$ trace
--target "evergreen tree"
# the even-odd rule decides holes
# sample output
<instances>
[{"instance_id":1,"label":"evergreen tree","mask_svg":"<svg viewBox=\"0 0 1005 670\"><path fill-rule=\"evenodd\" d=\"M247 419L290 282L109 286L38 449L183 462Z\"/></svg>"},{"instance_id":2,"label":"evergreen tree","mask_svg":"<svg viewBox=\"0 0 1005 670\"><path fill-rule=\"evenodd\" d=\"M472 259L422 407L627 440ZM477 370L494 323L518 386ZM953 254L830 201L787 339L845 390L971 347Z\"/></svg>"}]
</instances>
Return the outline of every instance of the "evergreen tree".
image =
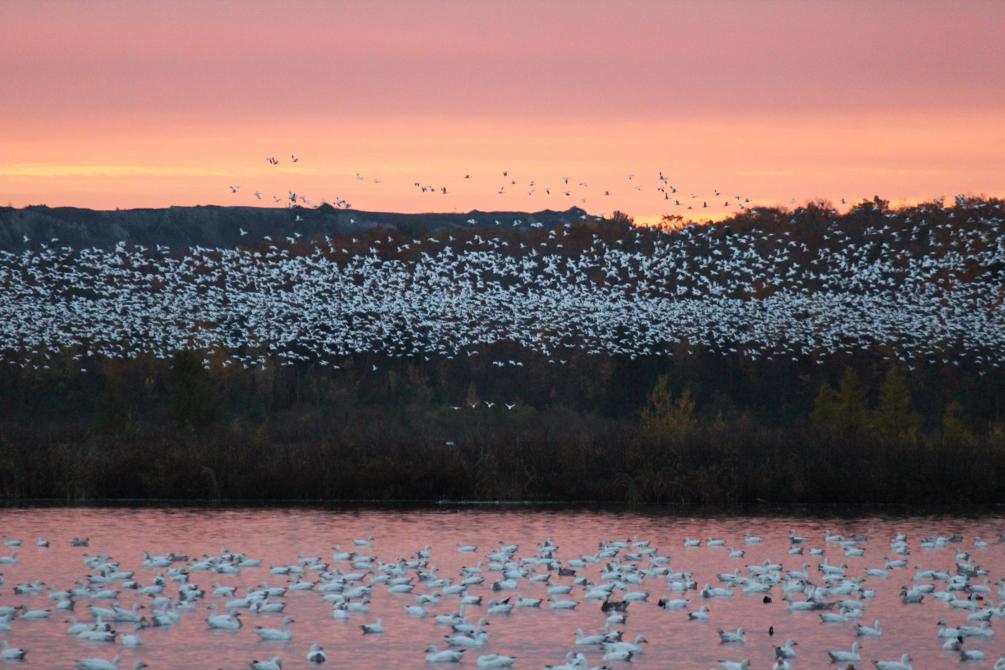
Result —
<instances>
[{"instance_id":1,"label":"evergreen tree","mask_svg":"<svg viewBox=\"0 0 1005 670\"><path fill-rule=\"evenodd\" d=\"M890 366L879 391L879 403L874 415L874 424L880 436L889 441L907 441L914 442L922 419L912 408L911 397L903 377L896 366Z\"/></svg>"},{"instance_id":2,"label":"evergreen tree","mask_svg":"<svg viewBox=\"0 0 1005 670\"><path fill-rule=\"evenodd\" d=\"M851 367L846 368L837 392L837 410L838 430L847 435L853 435L859 432L864 428L868 414L865 393L857 375Z\"/></svg>"},{"instance_id":3,"label":"evergreen tree","mask_svg":"<svg viewBox=\"0 0 1005 670\"><path fill-rule=\"evenodd\" d=\"M838 396L834 389L828 383L822 383L816 397L814 408L811 415L811 420L817 428L826 431L834 431L838 420Z\"/></svg>"},{"instance_id":4,"label":"evergreen tree","mask_svg":"<svg viewBox=\"0 0 1005 670\"><path fill-rule=\"evenodd\" d=\"M675 401L669 387L668 377L661 375L648 398L648 404L641 414L646 428L655 438L670 437L679 437L691 431L694 427L695 421L694 414L695 404L689 389L685 389Z\"/></svg>"},{"instance_id":5,"label":"evergreen tree","mask_svg":"<svg viewBox=\"0 0 1005 670\"><path fill-rule=\"evenodd\" d=\"M967 420L964 413L962 404L956 399L947 404L943 415L942 430L943 444L949 446L962 446L971 444L974 440L974 436L969 429Z\"/></svg>"}]
</instances>

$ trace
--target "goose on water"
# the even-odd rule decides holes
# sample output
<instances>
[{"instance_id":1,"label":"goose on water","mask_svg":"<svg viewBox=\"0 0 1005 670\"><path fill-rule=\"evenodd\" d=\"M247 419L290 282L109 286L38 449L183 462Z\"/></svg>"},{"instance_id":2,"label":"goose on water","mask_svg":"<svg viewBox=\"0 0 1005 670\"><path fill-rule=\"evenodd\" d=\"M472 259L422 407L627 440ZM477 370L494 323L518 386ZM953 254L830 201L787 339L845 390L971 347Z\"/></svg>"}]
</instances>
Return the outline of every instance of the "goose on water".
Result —
<instances>
[{"instance_id":1,"label":"goose on water","mask_svg":"<svg viewBox=\"0 0 1005 670\"><path fill-rule=\"evenodd\" d=\"M435 645L429 645L426 650L426 662L431 664L442 663L457 663L462 660L466 649L455 650L447 649L438 651Z\"/></svg>"},{"instance_id":2,"label":"goose on water","mask_svg":"<svg viewBox=\"0 0 1005 670\"><path fill-rule=\"evenodd\" d=\"M708 620L709 613L709 609L704 606L698 610L693 612L689 612L688 615L689 620L706 621Z\"/></svg>"},{"instance_id":3,"label":"goose on water","mask_svg":"<svg viewBox=\"0 0 1005 670\"><path fill-rule=\"evenodd\" d=\"M874 660L873 663L877 670L913 670L913 667L911 663L911 656L905 652L899 660L884 661Z\"/></svg>"},{"instance_id":4,"label":"goose on water","mask_svg":"<svg viewBox=\"0 0 1005 670\"><path fill-rule=\"evenodd\" d=\"M860 643L856 640L852 645L850 650L846 651L844 650L828 651L827 654L832 662L844 662L855 663L861 661L860 650Z\"/></svg>"},{"instance_id":5,"label":"goose on water","mask_svg":"<svg viewBox=\"0 0 1005 670\"><path fill-rule=\"evenodd\" d=\"M580 653L568 652L565 663L556 665L545 665L545 670L585 670L588 666L587 659Z\"/></svg>"},{"instance_id":6,"label":"goose on water","mask_svg":"<svg viewBox=\"0 0 1005 670\"><path fill-rule=\"evenodd\" d=\"M795 658L796 652L793 647L798 646L799 643L789 638L782 646L775 647L774 651L777 658L786 659L786 660Z\"/></svg>"},{"instance_id":7,"label":"goose on water","mask_svg":"<svg viewBox=\"0 0 1005 670\"><path fill-rule=\"evenodd\" d=\"M327 662L327 656L322 646L316 643L312 643L311 647L307 655L307 661L311 663L319 664Z\"/></svg>"},{"instance_id":8,"label":"goose on water","mask_svg":"<svg viewBox=\"0 0 1005 670\"><path fill-rule=\"evenodd\" d=\"M739 661L721 660L718 661L721 670L750 670L750 663L749 659L745 658Z\"/></svg>"},{"instance_id":9,"label":"goose on water","mask_svg":"<svg viewBox=\"0 0 1005 670\"><path fill-rule=\"evenodd\" d=\"M743 627L739 627L734 631L728 631L721 629L717 630L721 643L732 643L745 644L746 641L745 634Z\"/></svg>"},{"instance_id":10,"label":"goose on water","mask_svg":"<svg viewBox=\"0 0 1005 670\"><path fill-rule=\"evenodd\" d=\"M581 628L576 628L576 639L575 644L578 646L582 646L601 645L605 642L609 641L607 635L601 634L586 635Z\"/></svg>"},{"instance_id":11,"label":"goose on water","mask_svg":"<svg viewBox=\"0 0 1005 670\"><path fill-rule=\"evenodd\" d=\"M119 664L120 658L118 655L109 660L102 658L88 658L75 661L75 665L78 670L120 670ZM150 666L142 661L136 661L133 666L133 670L141 670Z\"/></svg>"},{"instance_id":12,"label":"goose on water","mask_svg":"<svg viewBox=\"0 0 1005 670\"><path fill-rule=\"evenodd\" d=\"M627 649L618 648L614 648L606 651L602 658L605 664L613 662L630 661L635 653Z\"/></svg>"},{"instance_id":13,"label":"goose on water","mask_svg":"<svg viewBox=\"0 0 1005 670\"><path fill-rule=\"evenodd\" d=\"M487 655L479 656L476 662L477 667L481 669L487 669L509 667L515 662L516 657L512 656L496 654L489 654Z\"/></svg>"},{"instance_id":14,"label":"goose on water","mask_svg":"<svg viewBox=\"0 0 1005 670\"><path fill-rule=\"evenodd\" d=\"M855 626L857 636L864 637L880 637L882 633L879 619L876 619L871 627L856 623Z\"/></svg>"},{"instance_id":15,"label":"goose on water","mask_svg":"<svg viewBox=\"0 0 1005 670\"><path fill-rule=\"evenodd\" d=\"M239 612L231 612L225 615L219 614L212 615L207 618L207 622L210 628L215 629L236 631L240 629L242 625Z\"/></svg>"},{"instance_id":16,"label":"goose on water","mask_svg":"<svg viewBox=\"0 0 1005 670\"><path fill-rule=\"evenodd\" d=\"M28 649L10 646L6 640L2 640L0 643L2 646L2 651L0 651L0 659L8 661L17 661L24 660L28 653Z\"/></svg>"},{"instance_id":17,"label":"goose on water","mask_svg":"<svg viewBox=\"0 0 1005 670\"><path fill-rule=\"evenodd\" d=\"M384 632L384 628L383 626L382 619L379 617L376 623L363 624L359 627L361 627L363 634L380 634Z\"/></svg>"},{"instance_id":18,"label":"goose on water","mask_svg":"<svg viewBox=\"0 0 1005 670\"><path fill-rule=\"evenodd\" d=\"M263 661L255 660L251 661L249 665L254 670L282 670L282 666L281 657L275 656L268 660L261 660Z\"/></svg>"},{"instance_id":19,"label":"goose on water","mask_svg":"<svg viewBox=\"0 0 1005 670\"><path fill-rule=\"evenodd\" d=\"M121 635L119 640L124 647L138 647L143 645L142 640L138 632L140 627L141 626L137 625L134 633Z\"/></svg>"},{"instance_id":20,"label":"goose on water","mask_svg":"<svg viewBox=\"0 0 1005 670\"><path fill-rule=\"evenodd\" d=\"M292 639L292 632L290 626L294 621L291 617L287 616L282 619L281 625L282 629L276 629L257 626L255 631L259 638L263 640L288 641Z\"/></svg>"}]
</instances>

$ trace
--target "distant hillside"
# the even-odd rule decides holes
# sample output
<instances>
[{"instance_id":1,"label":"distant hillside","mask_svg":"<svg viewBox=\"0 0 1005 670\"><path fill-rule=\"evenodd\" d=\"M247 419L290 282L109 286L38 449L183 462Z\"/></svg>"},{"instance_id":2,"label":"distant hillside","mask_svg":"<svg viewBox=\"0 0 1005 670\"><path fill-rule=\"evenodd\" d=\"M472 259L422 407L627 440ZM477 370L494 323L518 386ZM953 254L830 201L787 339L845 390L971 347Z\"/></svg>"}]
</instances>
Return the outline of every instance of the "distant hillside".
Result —
<instances>
[{"instance_id":1,"label":"distant hillside","mask_svg":"<svg viewBox=\"0 0 1005 670\"><path fill-rule=\"evenodd\" d=\"M232 247L247 241L260 241L266 234L276 239L298 233L304 236L350 234L384 228L412 235L450 228L480 228L511 227L515 219L527 224L539 222L544 229L580 221L587 213L575 207L565 211L436 213L411 214L372 212L339 209L326 205L316 209L202 206L102 211L81 208L33 206L21 209L0 207L0 250L17 252L57 238L60 244L78 248L89 247L110 248L121 242L149 247L159 244L179 249L195 246L223 248Z\"/></svg>"}]
</instances>

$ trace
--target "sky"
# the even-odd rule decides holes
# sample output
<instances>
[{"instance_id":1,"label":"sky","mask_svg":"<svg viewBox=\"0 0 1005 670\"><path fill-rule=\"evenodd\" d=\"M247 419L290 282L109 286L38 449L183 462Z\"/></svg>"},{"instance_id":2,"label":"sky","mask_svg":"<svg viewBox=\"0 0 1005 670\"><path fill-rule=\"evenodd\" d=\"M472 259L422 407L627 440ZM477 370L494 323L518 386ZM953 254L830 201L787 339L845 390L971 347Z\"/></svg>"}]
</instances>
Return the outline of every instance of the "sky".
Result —
<instances>
[{"instance_id":1,"label":"sky","mask_svg":"<svg viewBox=\"0 0 1005 670\"><path fill-rule=\"evenodd\" d=\"M965 193L1005 196L1005 3L998 1L713 1L505 0L326 1L202 0L2 0L0 9L0 203L122 208L204 204L275 205L292 191L315 203L344 199L357 209L396 211L541 210L580 206L597 215L619 209L646 221L668 214L714 217L743 203L772 205L821 199L852 202L876 194L897 203ZM659 192L661 172L677 193Z\"/></svg>"}]
</instances>

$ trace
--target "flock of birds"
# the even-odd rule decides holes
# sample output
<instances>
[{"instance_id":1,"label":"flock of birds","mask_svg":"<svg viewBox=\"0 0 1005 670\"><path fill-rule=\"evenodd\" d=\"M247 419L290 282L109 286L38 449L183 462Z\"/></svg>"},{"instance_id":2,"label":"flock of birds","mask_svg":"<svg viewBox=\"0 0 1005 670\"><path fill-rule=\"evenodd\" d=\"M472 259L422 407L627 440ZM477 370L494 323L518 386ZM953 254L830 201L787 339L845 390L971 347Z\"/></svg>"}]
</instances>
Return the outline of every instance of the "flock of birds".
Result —
<instances>
[{"instance_id":1,"label":"flock of birds","mask_svg":"<svg viewBox=\"0 0 1005 670\"><path fill-rule=\"evenodd\" d=\"M625 175L623 183L616 187L594 188L585 180L563 175L553 183L545 183L533 177L520 177L510 170L503 169L497 175L493 187L497 196L513 194L562 198L583 206L595 202L609 202L612 197L626 192L637 193L650 190L660 202L661 206L687 212L707 210L742 211L753 206L750 197L742 194L726 194L717 187L702 193L680 190L660 169L653 185L643 185L641 177L634 173ZM313 207L326 204L338 208L351 209L349 200L339 196L329 199L323 198L316 202L305 194L291 190L285 195L271 194L271 202L276 205ZM454 193L454 185L439 181L435 183L418 179L411 184L414 190L423 194L445 196ZM300 158L292 153L287 160L273 155L266 156L267 165L293 167L300 164ZM383 179L355 172L355 182L378 185L385 183ZM230 195L239 195L242 191L241 184L229 184L228 188ZM467 172L458 183L469 184L475 178ZM256 189L253 193L257 201L263 201L262 191Z\"/></svg>"},{"instance_id":2,"label":"flock of birds","mask_svg":"<svg viewBox=\"0 0 1005 670\"><path fill-rule=\"evenodd\" d=\"M949 535L912 540L900 532L876 549L866 536L845 537L827 530L822 537L807 537L790 530L787 554L743 565L746 552L764 540L750 531L733 543L722 537L688 538L671 554L645 539L601 541L592 553L565 556L550 537L528 551L502 541L479 554L478 546L461 544L444 550L466 558L453 576L434 563L430 545L386 562L376 554L374 537L356 539L348 549L335 544L330 556L298 556L294 562L264 566L262 560L231 550L200 556L144 553L140 566L131 567L103 553L91 553L88 538L75 538L72 545L83 548L84 573L72 583L50 583L35 572L36 580L12 585L13 603L0 605L0 660L16 662L41 653L8 642L37 626L65 621L67 638L108 652L75 660L78 670L120 670L123 656L114 649L128 650L133 670L147 667L142 654L148 641L186 620L201 620L203 629L232 635L262 649L287 649L298 633L290 612L299 598L316 597L336 623L356 627L362 636L390 635L403 621L371 617L371 604L389 599L400 617L428 623L429 644L415 652L427 665L465 663L473 656L477 668L543 667L547 670L597 670L647 658L647 635L624 636L628 618L653 626L655 616L673 617L679 626L714 626L735 600L775 602L772 617L784 606L785 616L773 621L764 616L735 629L718 628L721 670L751 669L746 647L767 644L773 652L772 670L829 666L844 670L866 667L861 642L870 640L890 658L871 660L877 670L913 670L911 651L890 640L882 621L867 616L879 592L899 589L900 607L935 608L932 641L944 650L943 668L952 656L962 663L991 662L979 645L995 635L993 623L1005 616L1005 578L992 584L989 569L976 559L990 546L986 540ZM558 620L587 612L603 626L589 633L578 627L564 659L550 664L524 656L519 649L495 651L489 626L545 610ZM793 618L814 620L847 633L847 644L812 659L799 650L799 641L774 634ZM716 575L719 582L700 584L684 562L708 560L706 552L726 553L739 567ZM51 544L39 537L35 550L4 534L8 555L0 556L0 567L31 566ZM313 641L303 661L341 667L354 660L351 643L336 648ZM259 659L249 650L247 664L254 670L279 670L293 659L275 653ZM922 566L927 549L951 552L953 569ZM1005 656L993 661L994 670L1005 668ZM858 560L857 572L847 566L848 559Z\"/></svg>"},{"instance_id":3,"label":"flock of birds","mask_svg":"<svg viewBox=\"0 0 1005 670\"><path fill-rule=\"evenodd\" d=\"M380 230L342 237L292 235L229 249L119 246L113 249L74 249L52 241L18 253L0 252L0 362L35 369L48 369L53 351L73 351L83 371L92 357L131 358L146 354L165 359L181 348L206 351L205 365L256 367L277 356L286 366L309 362L337 369L352 354L371 353L397 358L470 357L497 343L511 344L560 366L572 351L593 355L660 356L687 355L698 349L755 360L813 360L822 364L827 356L879 348L912 369L918 364L971 365L983 374L1005 361L1005 314L1001 268L1005 262L1005 213L1000 202L971 207L916 209L906 218L891 212L864 229L848 230L836 217L827 225L803 223L808 210L796 209L784 231L755 226L740 233L722 225L694 226L673 232L637 228L609 236L598 221L549 227L527 220L503 222L508 234L444 229L419 239ZM519 355L490 362L501 367L524 365Z\"/></svg>"}]
</instances>

